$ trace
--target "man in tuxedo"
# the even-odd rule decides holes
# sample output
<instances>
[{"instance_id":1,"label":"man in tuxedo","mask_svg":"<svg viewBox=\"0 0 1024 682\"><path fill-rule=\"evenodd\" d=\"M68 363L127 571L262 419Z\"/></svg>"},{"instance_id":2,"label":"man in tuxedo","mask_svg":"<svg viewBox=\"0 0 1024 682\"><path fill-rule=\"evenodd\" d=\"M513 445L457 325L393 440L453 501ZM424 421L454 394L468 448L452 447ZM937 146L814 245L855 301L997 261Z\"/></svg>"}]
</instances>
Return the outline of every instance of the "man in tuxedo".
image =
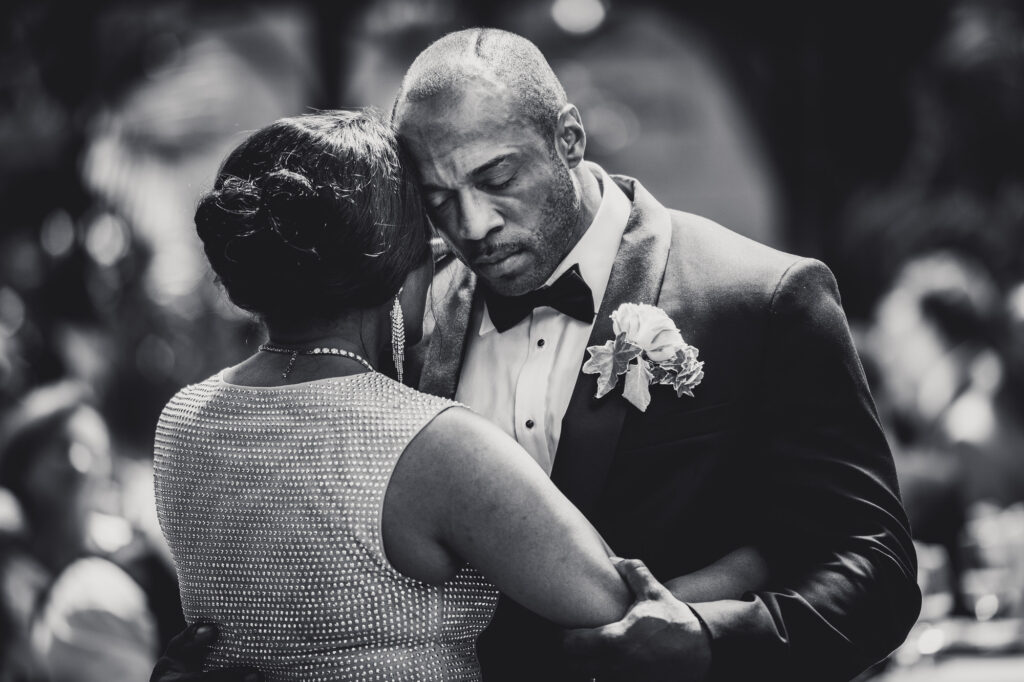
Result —
<instances>
[{"instance_id":1,"label":"man in tuxedo","mask_svg":"<svg viewBox=\"0 0 1024 682\"><path fill-rule=\"evenodd\" d=\"M819 262L772 250L700 217L665 208L634 179L610 175L585 159L586 132L581 118L538 49L520 36L489 29L470 29L445 36L422 52L407 73L393 111L394 123L420 176L427 212L456 255L440 265L429 306L432 318L419 384L422 390L463 401L514 436L593 523L617 554L638 559L621 567L638 599L621 623L566 635L505 598L479 647L485 680L559 680L585 678L640 680L848 680L899 646L919 612L915 557L892 463L829 270ZM617 391L596 399L596 376L580 373L589 347L613 339L611 313L623 303L647 303L664 309L705 363L705 376L692 397L679 397L670 386L653 386L647 411L636 409ZM671 595L672 581L748 544L763 554L772 575L768 587L739 599L689 605Z\"/></svg>"}]
</instances>

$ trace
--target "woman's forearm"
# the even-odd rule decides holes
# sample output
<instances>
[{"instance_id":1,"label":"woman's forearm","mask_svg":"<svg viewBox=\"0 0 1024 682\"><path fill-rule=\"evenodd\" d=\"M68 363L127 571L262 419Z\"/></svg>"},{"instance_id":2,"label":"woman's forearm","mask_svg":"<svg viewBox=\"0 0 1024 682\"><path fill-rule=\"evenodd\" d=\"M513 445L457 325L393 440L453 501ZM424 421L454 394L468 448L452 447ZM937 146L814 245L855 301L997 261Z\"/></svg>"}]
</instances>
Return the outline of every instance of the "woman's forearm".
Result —
<instances>
[{"instance_id":1,"label":"woman's forearm","mask_svg":"<svg viewBox=\"0 0 1024 682\"><path fill-rule=\"evenodd\" d=\"M744 593L763 588L768 578L768 568L764 559L758 551L752 547L746 546L729 553L711 564L691 573L669 580L665 584L675 597L681 601L692 603L740 598Z\"/></svg>"}]
</instances>

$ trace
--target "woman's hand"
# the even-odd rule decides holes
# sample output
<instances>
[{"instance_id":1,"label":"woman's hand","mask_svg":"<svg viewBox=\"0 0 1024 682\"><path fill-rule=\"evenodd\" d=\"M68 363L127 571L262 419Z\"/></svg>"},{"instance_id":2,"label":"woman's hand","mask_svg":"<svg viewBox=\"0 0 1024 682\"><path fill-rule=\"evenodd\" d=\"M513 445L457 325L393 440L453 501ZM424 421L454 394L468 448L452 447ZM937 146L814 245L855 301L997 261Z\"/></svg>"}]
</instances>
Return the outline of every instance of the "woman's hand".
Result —
<instances>
[{"instance_id":1,"label":"woman's hand","mask_svg":"<svg viewBox=\"0 0 1024 682\"><path fill-rule=\"evenodd\" d=\"M711 664L710 639L694 612L659 583L640 560L619 560L614 565L634 593L635 601L620 621L599 628L570 630L565 636L564 650L578 672L609 682L641 680L648 682L703 682L707 677Z\"/></svg>"},{"instance_id":2,"label":"woman's hand","mask_svg":"<svg viewBox=\"0 0 1024 682\"><path fill-rule=\"evenodd\" d=\"M158 660L150 678L150 682L263 682L263 676L257 671L251 668L234 668L203 672L203 662L207 654L208 648L215 640L217 635L216 628L210 624L196 623L172 637L164 653Z\"/></svg>"}]
</instances>

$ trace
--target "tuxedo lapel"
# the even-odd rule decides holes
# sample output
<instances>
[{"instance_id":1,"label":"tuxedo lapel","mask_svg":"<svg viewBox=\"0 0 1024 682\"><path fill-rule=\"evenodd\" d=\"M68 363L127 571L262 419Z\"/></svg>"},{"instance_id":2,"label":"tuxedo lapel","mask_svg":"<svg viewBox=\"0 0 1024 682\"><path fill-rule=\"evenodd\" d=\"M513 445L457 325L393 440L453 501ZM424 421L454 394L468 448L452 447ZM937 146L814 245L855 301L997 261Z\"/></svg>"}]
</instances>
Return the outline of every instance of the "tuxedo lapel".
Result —
<instances>
[{"instance_id":1,"label":"tuxedo lapel","mask_svg":"<svg viewBox=\"0 0 1024 682\"><path fill-rule=\"evenodd\" d=\"M596 399L596 376L579 373L564 419L552 474L553 481L584 514L591 515L598 500L616 450L619 437L627 411L635 408L622 397L620 387L601 399ZM634 180L619 177L615 180L632 201L631 213L588 344L601 345L614 337L610 314L622 303L657 303L668 259L671 236L671 225L668 211ZM589 355L585 353L580 358L580 368Z\"/></svg>"},{"instance_id":2,"label":"tuxedo lapel","mask_svg":"<svg viewBox=\"0 0 1024 682\"><path fill-rule=\"evenodd\" d=\"M435 275L428 301L428 313L433 315L433 325L419 386L421 391L450 399L454 397L457 387L466 345L466 340L472 314L476 283L476 275L460 261L452 258L452 262L448 264Z\"/></svg>"}]
</instances>

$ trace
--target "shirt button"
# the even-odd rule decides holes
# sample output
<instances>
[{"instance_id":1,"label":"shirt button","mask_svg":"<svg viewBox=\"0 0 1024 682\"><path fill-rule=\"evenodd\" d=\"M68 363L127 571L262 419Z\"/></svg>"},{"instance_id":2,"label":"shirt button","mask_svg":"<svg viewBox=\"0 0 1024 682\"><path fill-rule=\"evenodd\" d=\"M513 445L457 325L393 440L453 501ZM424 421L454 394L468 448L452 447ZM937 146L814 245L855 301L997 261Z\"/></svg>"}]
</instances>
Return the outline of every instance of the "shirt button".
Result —
<instances>
[{"instance_id":1,"label":"shirt button","mask_svg":"<svg viewBox=\"0 0 1024 682\"><path fill-rule=\"evenodd\" d=\"M526 428L531 429L533 428L535 424L534 420L530 419L527 419L525 423Z\"/></svg>"},{"instance_id":2,"label":"shirt button","mask_svg":"<svg viewBox=\"0 0 1024 682\"><path fill-rule=\"evenodd\" d=\"M539 339L537 342L537 346L542 348L545 344L545 340L543 339Z\"/></svg>"}]
</instances>

